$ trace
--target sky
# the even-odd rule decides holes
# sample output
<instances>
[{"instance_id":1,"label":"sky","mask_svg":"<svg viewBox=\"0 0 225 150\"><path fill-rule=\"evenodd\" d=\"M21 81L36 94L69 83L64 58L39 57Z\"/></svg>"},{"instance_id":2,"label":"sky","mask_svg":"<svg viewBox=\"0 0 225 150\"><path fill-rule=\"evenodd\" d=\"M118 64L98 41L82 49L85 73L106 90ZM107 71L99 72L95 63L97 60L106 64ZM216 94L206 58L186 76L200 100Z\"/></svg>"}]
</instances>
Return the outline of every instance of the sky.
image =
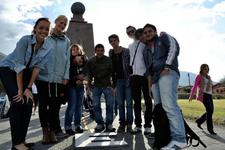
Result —
<instances>
[{"instance_id":1,"label":"sky","mask_svg":"<svg viewBox=\"0 0 225 150\"><path fill-rule=\"evenodd\" d=\"M24 35L31 33L35 20L40 17L48 17L53 22L52 25L54 25L54 20L57 16L62 14L67 16L70 20L72 16L71 5L75 2L82 2L85 6L86 10L83 17L87 22L93 24L94 36L94 44L101 43L106 47L106 55L111 47L108 42L108 36L112 34L117 34L120 38L120 46L127 47L132 41L126 36L126 27L131 24L137 28L141 28L147 23L154 24L157 28L158 32L164 31L176 38L180 45L179 68L182 71L188 71L198 74L201 63L207 63L210 68L210 74L213 81L218 81L225 77L225 0L82 0L78 1L72 0L1 0L0 7L0 52L7 54L11 53L14 49L18 40Z\"/></svg>"}]
</instances>

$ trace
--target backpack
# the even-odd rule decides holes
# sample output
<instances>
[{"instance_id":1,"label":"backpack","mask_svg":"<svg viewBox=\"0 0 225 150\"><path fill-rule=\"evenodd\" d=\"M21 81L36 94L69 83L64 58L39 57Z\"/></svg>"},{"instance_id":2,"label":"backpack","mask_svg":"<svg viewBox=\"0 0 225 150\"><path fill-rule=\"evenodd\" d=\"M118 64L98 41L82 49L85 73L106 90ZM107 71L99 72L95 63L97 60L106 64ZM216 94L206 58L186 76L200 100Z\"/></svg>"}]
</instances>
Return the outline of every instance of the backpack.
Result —
<instances>
[{"instance_id":1,"label":"backpack","mask_svg":"<svg viewBox=\"0 0 225 150\"><path fill-rule=\"evenodd\" d=\"M154 108L153 113L153 123L155 130L155 134L154 132L155 139L153 147L159 149L165 146L169 143L171 139L170 132L169 121L165 111L164 110L161 104L157 104Z\"/></svg>"},{"instance_id":2,"label":"backpack","mask_svg":"<svg viewBox=\"0 0 225 150\"><path fill-rule=\"evenodd\" d=\"M153 111L153 123L155 130L155 139L153 147L159 149L167 145L171 140L170 132L169 121L167 116L166 113L162 107L161 103L156 105ZM188 146L191 146L196 147L201 143L204 148L208 147L202 142L200 138L188 125L184 119L184 124L185 128L186 138ZM193 139L197 141L196 145L192 144Z\"/></svg>"}]
</instances>

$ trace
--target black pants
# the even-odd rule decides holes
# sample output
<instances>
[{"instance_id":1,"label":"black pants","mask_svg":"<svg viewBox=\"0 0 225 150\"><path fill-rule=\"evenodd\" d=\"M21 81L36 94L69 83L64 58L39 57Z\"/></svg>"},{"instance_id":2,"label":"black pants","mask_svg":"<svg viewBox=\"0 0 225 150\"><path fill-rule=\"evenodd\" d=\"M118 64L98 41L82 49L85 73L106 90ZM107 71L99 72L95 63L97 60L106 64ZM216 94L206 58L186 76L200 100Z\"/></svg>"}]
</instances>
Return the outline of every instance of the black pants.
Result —
<instances>
[{"instance_id":1,"label":"black pants","mask_svg":"<svg viewBox=\"0 0 225 150\"><path fill-rule=\"evenodd\" d=\"M212 95L205 93L203 95L203 103L205 107L206 111L200 118L195 121L200 124L201 124L205 122L206 120L207 122L207 127L208 131L211 131L209 132L213 131L213 124L212 117L214 110L214 106L212 98Z\"/></svg>"},{"instance_id":2,"label":"black pants","mask_svg":"<svg viewBox=\"0 0 225 150\"><path fill-rule=\"evenodd\" d=\"M56 132L62 132L60 124L59 113L62 101L61 100L60 94L63 92L63 86L62 84L50 83L43 81L38 80L36 83L37 88L38 92L39 108L39 117L41 125L41 127L48 127L52 130Z\"/></svg>"},{"instance_id":3,"label":"black pants","mask_svg":"<svg viewBox=\"0 0 225 150\"><path fill-rule=\"evenodd\" d=\"M38 101L38 95L33 93L34 106L33 106L35 110L37 107L39 102Z\"/></svg>"},{"instance_id":4,"label":"black pants","mask_svg":"<svg viewBox=\"0 0 225 150\"><path fill-rule=\"evenodd\" d=\"M146 108L144 116L145 122L144 127L151 127L152 115L152 101L150 95L149 97L148 83L147 78L143 76L135 75L133 76L131 76L131 81L132 96L134 100L134 108L135 120L135 124L137 127L141 127L142 126L141 111L141 101L142 97L141 96L141 92L142 92L144 97L145 103Z\"/></svg>"},{"instance_id":5,"label":"black pants","mask_svg":"<svg viewBox=\"0 0 225 150\"><path fill-rule=\"evenodd\" d=\"M26 141L25 140L29 124L31 116L32 110L32 105L33 105L31 101L28 101L28 103L22 103L21 101L16 103L14 102L12 102L14 96L18 94L18 89L16 77L16 73L8 68L9 67L1 67L0 70L0 78L2 82L5 89L6 93L8 96L10 103L11 101L9 112L10 125L11 129L12 145L17 145L22 143ZM25 87L28 85L22 85Z\"/></svg>"}]
</instances>

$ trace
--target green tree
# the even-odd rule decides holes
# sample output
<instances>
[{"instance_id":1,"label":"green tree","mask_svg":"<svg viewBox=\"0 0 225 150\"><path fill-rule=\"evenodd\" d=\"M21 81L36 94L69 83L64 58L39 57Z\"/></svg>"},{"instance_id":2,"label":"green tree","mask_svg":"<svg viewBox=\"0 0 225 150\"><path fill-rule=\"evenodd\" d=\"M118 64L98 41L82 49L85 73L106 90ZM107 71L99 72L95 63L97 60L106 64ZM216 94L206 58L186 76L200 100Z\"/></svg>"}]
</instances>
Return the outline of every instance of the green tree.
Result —
<instances>
[{"instance_id":1,"label":"green tree","mask_svg":"<svg viewBox=\"0 0 225 150\"><path fill-rule=\"evenodd\" d=\"M224 84L225 84L225 75L219 82L219 83Z\"/></svg>"}]
</instances>

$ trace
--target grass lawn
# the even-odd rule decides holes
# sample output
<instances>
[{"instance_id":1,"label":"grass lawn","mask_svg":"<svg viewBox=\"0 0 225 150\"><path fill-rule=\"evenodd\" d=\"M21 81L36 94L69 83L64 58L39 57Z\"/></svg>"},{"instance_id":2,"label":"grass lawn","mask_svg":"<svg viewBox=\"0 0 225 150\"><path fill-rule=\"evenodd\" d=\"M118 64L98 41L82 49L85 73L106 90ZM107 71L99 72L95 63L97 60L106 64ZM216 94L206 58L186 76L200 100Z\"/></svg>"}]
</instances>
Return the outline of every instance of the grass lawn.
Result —
<instances>
[{"instance_id":1,"label":"grass lawn","mask_svg":"<svg viewBox=\"0 0 225 150\"><path fill-rule=\"evenodd\" d=\"M205 111L204 105L200 101L194 100L193 99L190 103L188 100L178 100L178 103L180 107L182 110L184 117L188 119L194 120L201 116ZM225 117L225 101L224 99L222 100L214 100L214 107L213 120L214 124L225 125L225 121L224 123Z\"/></svg>"}]
</instances>

